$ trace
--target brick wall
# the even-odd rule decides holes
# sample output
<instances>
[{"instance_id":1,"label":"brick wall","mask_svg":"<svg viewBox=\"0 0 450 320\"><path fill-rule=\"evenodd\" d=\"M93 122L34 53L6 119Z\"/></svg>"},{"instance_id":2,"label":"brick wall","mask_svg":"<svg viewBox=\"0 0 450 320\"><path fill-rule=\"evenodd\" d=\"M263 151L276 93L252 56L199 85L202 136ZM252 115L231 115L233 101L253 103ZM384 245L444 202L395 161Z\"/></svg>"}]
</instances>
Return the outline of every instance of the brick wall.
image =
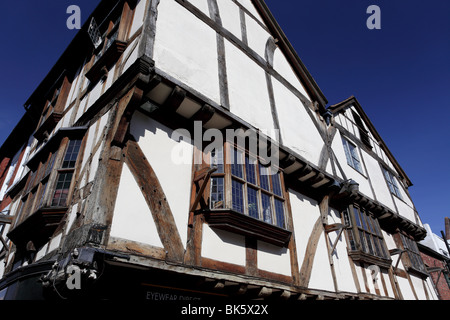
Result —
<instances>
[{"instance_id":1,"label":"brick wall","mask_svg":"<svg viewBox=\"0 0 450 320\"><path fill-rule=\"evenodd\" d=\"M441 300L450 300L450 288L443 274L439 276L439 272L432 272L434 273L430 273L432 280L435 285L437 290L438 290L440 297ZM427 267L445 267L445 263L442 261L436 258L430 256L422 252L421 251L421 255L423 260ZM439 281L440 282L436 284L436 283L439 277Z\"/></svg>"}]
</instances>

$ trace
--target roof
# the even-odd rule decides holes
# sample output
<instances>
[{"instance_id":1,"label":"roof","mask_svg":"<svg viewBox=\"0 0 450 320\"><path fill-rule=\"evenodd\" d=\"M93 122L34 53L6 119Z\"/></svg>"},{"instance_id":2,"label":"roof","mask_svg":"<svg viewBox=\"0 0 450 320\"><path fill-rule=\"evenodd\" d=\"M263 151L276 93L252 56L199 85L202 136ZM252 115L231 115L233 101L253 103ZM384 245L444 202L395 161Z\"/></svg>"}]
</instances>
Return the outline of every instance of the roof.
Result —
<instances>
[{"instance_id":1,"label":"roof","mask_svg":"<svg viewBox=\"0 0 450 320\"><path fill-rule=\"evenodd\" d=\"M347 99L341 102L334 105L329 106L328 109L334 114L338 113L342 110L348 107L353 106L358 112L360 116L363 120L374 137L379 143L380 148L385 152L388 158L396 169L398 173L407 184L409 186L413 185L411 181L398 162L393 155L369 118L363 109L356 97L352 96Z\"/></svg>"}]
</instances>

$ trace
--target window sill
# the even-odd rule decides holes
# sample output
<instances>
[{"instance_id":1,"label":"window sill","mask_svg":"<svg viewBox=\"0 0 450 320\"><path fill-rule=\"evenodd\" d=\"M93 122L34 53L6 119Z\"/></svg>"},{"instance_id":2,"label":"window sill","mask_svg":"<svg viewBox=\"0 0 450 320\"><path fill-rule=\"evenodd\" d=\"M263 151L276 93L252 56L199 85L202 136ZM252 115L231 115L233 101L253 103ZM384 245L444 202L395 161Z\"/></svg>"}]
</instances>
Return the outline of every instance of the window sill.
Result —
<instances>
[{"instance_id":1,"label":"window sill","mask_svg":"<svg viewBox=\"0 0 450 320\"><path fill-rule=\"evenodd\" d=\"M370 264L380 266L378 267L388 268L390 267L392 263L392 259L387 259L374 256L361 251L350 251L349 254L353 261L358 262L362 262Z\"/></svg>"},{"instance_id":2,"label":"window sill","mask_svg":"<svg viewBox=\"0 0 450 320\"><path fill-rule=\"evenodd\" d=\"M54 112L53 113L48 116L48 117L36 131L33 136L39 141L42 142L51 132L62 118L63 114Z\"/></svg>"},{"instance_id":3,"label":"window sill","mask_svg":"<svg viewBox=\"0 0 450 320\"><path fill-rule=\"evenodd\" d=\"M406 271L409 273L419 277L423 279L425 279L430 275L427 272L416 269L412 267L406 267Z\"/></svg>"},{"instance_id":4,"label":"window sill","mask_svg":"<svg viewBox=\"0 0 450 320\"><path fill-rule=\"evenodd\" d=\"M115 40L103 55L95 63L86 74L86 76L90 81L91 83L95 83L106 75L105 72L105 67L107 71L117 60L122 54L125 50L127 46L126 42Z\"/></svg>"},{"instance_id":5,"label":"window sill","mask_svg":"<svg viewBox=\"0 0 450 320\"><path fill-rule=\"evenodd\" d=\"M248 216L229 209L223 209L221 210L213 210L204 212L205 219L210 226L214 228L228 231L242 235L252 237L278 246L285 247L288 245L292 232Z\"/></svg>"},{"instance_id":6,"label":"window sill","mask_svg":"<svg viewBox=\"0 0 450 320\"><path fill-rule=\"evenodd\" d=\"M24 245L29 241L33 241L36 247L45 244L52 235L63 218L68 208L66 207L59 208L40 208L12 229L7 236L15 245Z\"/></svg>"}]
</instances>

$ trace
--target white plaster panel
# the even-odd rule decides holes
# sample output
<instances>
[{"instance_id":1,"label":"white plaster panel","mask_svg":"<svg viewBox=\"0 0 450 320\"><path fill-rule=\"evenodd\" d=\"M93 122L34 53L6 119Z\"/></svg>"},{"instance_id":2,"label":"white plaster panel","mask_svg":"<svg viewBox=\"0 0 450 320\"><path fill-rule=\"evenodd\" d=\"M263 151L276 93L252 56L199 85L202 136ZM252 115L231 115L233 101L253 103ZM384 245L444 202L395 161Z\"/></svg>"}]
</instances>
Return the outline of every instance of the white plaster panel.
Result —
<instances>
[{"instance_id":1,"label":"white plaster panel","mask_svg":"<svg viewBox=\"0 0 450 320\"><path fill-rule=\"evenodd\" d=\"M337 241L336 247L334 252L332 256L337 280L338 289L342 291L353 292L358 292L354 281L347 250L347 244L344 231L338 241L337 238L339 231L335 231L328 233L329 241L331 245ZM340 218L340 214L336 209L331 209L328 218L328 224L343 223L342 219Z\"/></svg>"},{"instance_id":2,"label":"white plaster panel","mask_svg":"<svg viewBox=\"0 0 450 320\"><path fill-rule=\"evenodd\" d=\"M121 69L121 74L123 74L129 67L133 65L136 60L137 60L139 52L139 44L136 43L139 42L141 38L137 37L132 43L131 42L123 54L123 59L127 58L127 59L124 64L122 71Z\"/></svg>"},{"instance_id":3,"label":"white plaster panel","mask_svg":"<svg viewBox=\"0 0 450 320\"><path fill-rule=\"evenodd\" d=\"M157 230L151 211L146 202L140 188L134 178L127 165L124 165L122 172L114 213L110 236L116 237L151 245L157 247L164 248L159 237Z\"/></svg>"},{"instance_id":4,"label":"white plaster panel","mask_svg":"<svg viewBox=\"0 0 450 320\"><path fill-rule=\"evenodd\" d=\"M244 7L257 19L261 22L263 21L257 10L253 4L252 4L251 0L240 0L236 1L238 2ZM218 0L220 1L222 0Z\"/></svg>"},{"instance_id":5,"label":"white plaster panel","mask_svg":"<svg viewBox=\"0 0 450 320\"><path fill-rule=\"evenodd\" d=\"M86 165L92 152L92 150L94 146L95 132L96 126L95 124L91 126L90 126L88 130L87 135L85 149L82 160L81 169L85 168Z\"/></svg>"},{"instance_id":6,"label":"white plaster panel","mask_svg":"<svg viewBox=\"0 0 450 320\"><path fill-rule=\"evenodd\" d=\"M413 292L412 291L411 286L408 280L402 277L396 277L398 283L404 300L409 300L407 301L415 300L417 300L416 299Z\"/></svg>"},{"instance_id":7,"label":"white plaster panel","mask_svg":"<svg viewBox=\"0 0 450 320\"><path fill-rule=\"evenodd\" d=\"M228 79L230 103L230 111L252 125L262 130L267 130L270 137L279 140L273 133L274 127L267 87L267 83L264 70L262 69L242 52L226 40L225 45L227 61Z\"/></svg>"},{"instance_id":8,"label":"white plaster panel","mask_svg":"<svg viewBox=\"0 0 450 320\"><path fill-rule=\"evenodd\" d=\"M115 65L109 70L107 80L106 78L106 83L104 88L104 92L106 92L112 85L114 81L114 76L117 65Z\"/></svg>"},{"instance_id":9,"label":"white plaster panel","mask_svg":"<svg viewBox=\"0 0 450 320\"><path fill-rule=\"evenodd\" d=\"M74 111L74 107L71 108L71 109L67 111L67 112L61 120L62 127L70 127L71 125L70 120L72 115Z\"/></svg>"},{"instance_id":10,"label":"white plaster panel","mask_svg":"<svg viewBox=\"0 0 450 320\"><path fill-rule=\"evenodd\" d=\"M209 13L208 0L190 0L189 2L191 3L205 14L209 17L210 15ZM220 0L219 2L221 2Z\"/></svg>"},{"instance_id":11,"label":"white plaster panel","mask_svg":"<svg viewBox=\"0 0 450 320\"><path fill-rule=\"evenodd\" d=\"M272 79L275 102L279 120L281 135L283 139L283 144L290 148L302 156L307 160L318 165L321 153L324 143L310 116L309 116L302 103L293 93L277 80L273 78Z\"/></svg>"},{"instance_id":12,"label":"white plaster panel","mask_svg":"<svg viewBox=\"0 0 450 320\"><path fill-rule=\"evenodd\" d=\"M237 234L221 230L211 229L208 224L203 224L203 232L202 251L201 253L202 257L224 262L238 265L245 266L246 260L245 237Z\"/></svg>"},{"instance_id":13,"label":"white plaster panel","mask_svg":"<svg viewBox=\"0 0 450 320\"><path fill-rule=\"evenodd\" d=\"M218 2L219 11L222 23L222 26L238 38L242 40L241 24L240 19L240 14L239 7L232 1L219 1Z\"/></svg>"},{"instance_id":14,"label":"white plaster panel","mask_svg":"<svg viewBox=\"0 0 450 320\"><path fill-rule=\"evenodd\" d=\"M395 212L395 208L390 191L388 188L386 181L380 166L379 162L371 156L366 153L363 153L364 159L368 173L370 177L371 181L377 200L378 201L386 206Z\"/></svg>"},{"instance_id":15,"label":"white plaster panel","mask_svg":"<svg viewBox=\"0 0 450 320\"><path fill-rule=\"evenodd\" d=\"M273 245L262 241L258 241L257 246L257 260L259 269L267 271L285 275L290 276L292 275L290 263L290 256L289 249Z\"/></svg>"},{"instance_id":16,"label":"white plaster panel","mask_svg":"<svg viewBox=\"0 0 450 320\"><path fill-rule=\"evenodd\" d=\"M158 17L156 29L154 59L156 67L174 77L203 94L215 102L220 103L220 95L218 71L218 61L216 32L174 1L161 1L158 8Z\"/></svg>"},{"instance_id":17,"label":"white plaster panel","mask_svg":"<svg viewBox=\"0 0 450 320\"><path fill-rule=\"evenodd\" d=\"M139 0L139 1L135 9L135 11L132 24L129 35L133 36L136 32L143 24L144 19L146 12L145 12L147 0Z\"/></svg>"},{"instance_id":18,"label":"white plaster panel","mask_svg":"<svg viewBox=\"0 0 450 320\"><path fill-rule=\"evenodd\" d=\"M259 55L260 57L265 58L266 46L268 39L272 36L264 29L253 19L246 15L246 22L247 38L249 47Z\"/></svg>"},{"instance_id":19,"label":"white plaster panel","mask_svg":"<svg viewBox=\"0 0 450 320\"><path fill-rule=\"evenodd\" d=\"M285 79L292 85L309 100L311 100L304 87L293 70L290 64L282 52L278 47L274 53L273 68Z\"/></svg>"},{"instance_id":20,"label":"white plaster panel","mask_svg":"<svg viewBox=\"0 0 450 320\"><path fill-rule=\"evenodd\" d=\"M293 225L297 248L298 260L299 267L301 268L306 252L308 241L317 220L320 216L320 212L318 202L292 190L289 190L289 194L291 205L293 221ZM333 282L325 239L324 235L322 234L318 243L312 269L309 288L320 289L334 291Z\"/></svg>"},{"instance_id":21,"label":"white plaster panel","mask_svg":"<svg viewBox=\"0 0 450 320\"><path fill-rule=\"evenodd\" d=\"M130 129L131 134L135 137L149 162L156 174L165 194L175 220L182 241L185 246L187 239L187 229L189 208L191 191L193 151L193 147L190 140L184 137L178 141L172 140L173 131L159 123L139 112L136 112L133 117Z\"/></svg>"},{"instance_id":22,"label":"white plaster panel","mask_svg":"<svg viewBox=\"0 0 450 320\"><path fill-rule=\"evenodd\" d=\"M404 217L412 222L416 223L415 213L413 208L407 205L406 203L395 196L393 196L394 201L396 206L398 210L399 215L403 216Z\"/></svg>"},{"instance_id":23,"label":"white plaster panel","mask_svg":"<svg viewBox=\"0 0 450 320\"><path fill-rule=\"evenodd\" d=\"M99 81L94 88L90 91L89 95L89 99L86 110L90 108L98 99L102 94L103 85L103 81Z\"/></svg>"},{"instance_id":24,"label":"white plaster panel","mask_svg":"<svg viewBox=\"0 0 450 320\"><path fill-rule=\"evenodd\" d=\"M50 241L48 245L48 252L51 252L59 248L62 238L62 233L60 233L60 234L56 236L52 239Z\"/></svg>"}]
</instances>

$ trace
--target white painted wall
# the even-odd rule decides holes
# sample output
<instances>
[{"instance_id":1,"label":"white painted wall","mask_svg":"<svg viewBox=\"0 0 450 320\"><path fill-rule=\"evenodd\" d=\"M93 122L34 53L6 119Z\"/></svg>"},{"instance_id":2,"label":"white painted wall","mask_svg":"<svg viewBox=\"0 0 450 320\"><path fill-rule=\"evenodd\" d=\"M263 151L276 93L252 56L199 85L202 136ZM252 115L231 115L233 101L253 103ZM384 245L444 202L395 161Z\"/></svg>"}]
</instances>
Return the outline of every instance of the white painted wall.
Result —
<instances>
[{"instance_id":1,"label":"white painted wall","mask_svg":"<svg viewBox=\"0 0 450 320\"><path fill-rule=\"evenodd\" d=\"M230 1L221 1L217 1L217 2L222 23L222 26L230 32L239 39L243 40L242 39L241 25L239 8L234 2Z\"/></svg>"},{"instance_id":2,"label":"white painted wall","mask_svg":"<svg viewBox=\"0 0 450 320\"><path fill-rule=\"evenodd\" d=\"M353 292L357 292L357 290L353 277L350 264L351 263L348 256L347 246L347 242L345 236L345 230L341 235L338 241L337 238L339 231L329 232L328 236L330 247L337 241L336 249L332 255L334 265L338 288L340 291ZM336 209L331 209L328 218L328 224L343 223L342 219L340 218L340 214Z\"/></svg>"},{"instance_id":3,"label":"white painted wall","mask_svg":"<svg viewBox=\"0 0 450 320\"><path fill-rule=\"evenodd\" d=\"M290 262L290 254L289 249L278 246L273 245L262 241L258 241L257 244L258 251L257 252L257 261L259 269L268 271L289 276L291 276L292 272Z\"/></svg>"},{"instance_id":4,"label":"white painted wall","mask_svg":"<svg viewBox=\"0 0 450 320\"><path fill-rule=\"evenodd\" d=\"M206 258L242 266L246 266L246 260L245 237L234 233L210 228L208 224L203 224L203 235L201 255Z\"/></svg>"},{"instance_id":5,"label":"white painted wall","mask_svg":"<svg viewBox=\"0 0 450 320\"><path fill-rule=\"evenodd\" d=\"M138 142L148 161L155 172L166 196L177 226L182 242L186 247L187 237L187 229L192 180L193 147L189 139L180 139L180 141L176 141L171 138L173 131L159 123L137 111L134 115L130 127L130 132ZM172 157L173 153L177 157Z\"/></svg>"},{"instance_id":6,"label":"white painted wall","mask_svg":"<svg viewBox=\"0 0 450 320\"><path fill-rule=\"evenodd\" d=\"M174 1L161 1L158 7L158 18L156 26L156 30L154 58L156 67L186 84L212 100L220 104L220 96L218 72L218 62L216 32L198 19L190 12Z\"/></svg>"},{"instance_id":7,"label":"white painted wall","mask_svg":"<svg viewBox=\"0 0 450 320\"><path fill-rule=\"evenodd\" d=\"M245 54L225 39L225 46L227 61L227 66L230 106L230 111L245 121L259 129L266 130L270 133L274 130L274 126L267 86L265 71L262 69ZM274 134L271 134L270 137L278 140Z\"/></svg>"},{"instance_id":8,"label":"white painted wall","mask_svg":"<svg viewBox=\"0 0 450 320\"><path fill-rule=\"evenodd\" d=\"M298 263L301 269L304 258L309 238L313 230L313 227L320 215L320 213L317 201L309 198L292 190L289 190L290 201L292 210L294 235L296 240L298 260ZM334 291L334 287L333 282L325 239L325 236L322 234L318 243L312 270L310 282L308 288L319 289Z\"/></svg>"},{"instance_id":9,"label":"white painted wall","mask_svg":"<svg viewBox=\"0 0 450 320\"><path fill-rule=\"evenodd\" d=\"M272 77L273 88L276 107L277 110L283 144L299 154L312 163L318 165L322 148L324 144L323 140L320 135L302 103L294 94L276 79Z\"/></svg>"},{"instance_id":10,"label":"white painted wall","mask_svg":"<svg viewBox=\"0 0 450 320\"><path fill-rule=\"evenodd\" d=\"M110 237L120 238L154 246L160 248L164 248L159 237L155 223L150 209L147 204L140 188L126 164L125 163L122 173L114 213L113 220L111 228Z\"/></svg>"},{"instance_id":11,"label":"white painted wall","mask_svg":"<svg viewBox=\"0 0 450 320\"><path fill-rule=\"evenodd\" d=\"M278 47L274 53L273 69L276 71L285 79L292 85L309 100L311 101L311 99L307 93L304 87L297 77L288 61L284 55Z\"/></svg>"}]
</instances>

